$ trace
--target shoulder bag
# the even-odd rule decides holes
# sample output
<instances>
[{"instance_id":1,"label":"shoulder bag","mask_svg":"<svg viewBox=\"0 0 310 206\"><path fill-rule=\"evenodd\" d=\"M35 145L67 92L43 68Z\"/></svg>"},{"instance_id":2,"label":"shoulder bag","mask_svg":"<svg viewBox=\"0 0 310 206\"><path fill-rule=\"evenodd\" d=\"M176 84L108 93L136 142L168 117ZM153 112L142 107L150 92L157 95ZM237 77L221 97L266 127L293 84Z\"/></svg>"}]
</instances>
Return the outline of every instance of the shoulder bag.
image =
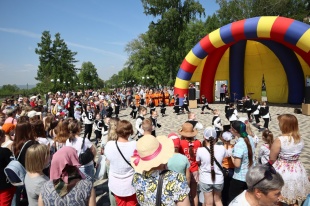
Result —
<instances>
[{"instance_id":1,"label":"shoulder bag","mask_svg":"<svg viewBox=\"0 0 310 206\"><path fill-rule=\"evenodd\" d=\"M79 161L81 165L85 165L94 159L94 155L91 150L92 149L88 148L83 152L84 144L85 144L85 140L86 136L85 138L84 136L83 141L81 148L81 152L79 156Z\"/></svg>"},{"instance_id":2,"label":"shoulder bag","mask_svg":"<svg viewBox=\"0 0 310 206\"><path fill-rule=\"evenodd\" d=\"M117 141L116 139L115 143L118 150L122 157L129 166L133 168L131 164L129 163L120 150L117 143Z\"/></svg>"},{"instance_id":3,"label":"shoulder bag","mask_svg":"<svg viewBox=\"0 0 310 206\"><path fill-rule=\"evenodd\" d=\"M220 163L219 165L219 163L215 157L214 158L215 162L218 167L219 167L223 174L224 178L228 176L229 174L229 170L225 168L222 167ZM210 154L211 154L210 149L207 147L205 147Z\"/></svg>"},{"instance_id":4,"label":"shoulder bag","mask_svg":"<svg viewBox=\"0 0 310 206\"><path fill-rule=\"evenodd\" d=\"M161 196L162 192L163 180L166 172L170 171L168 170L163 170L160 174L159 181L158 179L157 191L156 198L156 202L155 206L161 206Z\"/></svg>"}]
</instances>

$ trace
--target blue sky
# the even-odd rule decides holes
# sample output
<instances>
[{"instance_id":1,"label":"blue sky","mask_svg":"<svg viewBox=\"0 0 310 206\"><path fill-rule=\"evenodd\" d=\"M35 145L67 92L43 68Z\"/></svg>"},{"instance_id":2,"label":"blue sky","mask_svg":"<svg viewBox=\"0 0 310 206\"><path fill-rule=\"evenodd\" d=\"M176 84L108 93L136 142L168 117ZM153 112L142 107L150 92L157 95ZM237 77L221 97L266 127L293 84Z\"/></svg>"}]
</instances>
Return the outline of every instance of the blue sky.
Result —
<instances>
[{"instance_id":1,"label":"blue sky","mask_svg":"<svg viewBox=\"0 0 310 206\"><path fill-rule=\"evenodd\" d=\"M51 1L45 0L29 0L25 1L17 0L0 0L0 85L9 84L25 85L26 84L36 84L35 75L36 77L37 67L39 63L38 56L34 51L40 41L41 35L44 30L49 30L52 38L58 31L67 44L69 49L78 53L75 58L80 61L75 65L79 68L83 62L89 61L94 64L100 77L105 80L109 79L111 76L121 70L128 57L124 49L127 43L138 37L138 35L147 31L149 23L155 18L144 15L141 0L65 0L55 0ZM219 7L214 0L199 0L205 9L206 15L213 14Z\"/></svg>"}]
</instances>

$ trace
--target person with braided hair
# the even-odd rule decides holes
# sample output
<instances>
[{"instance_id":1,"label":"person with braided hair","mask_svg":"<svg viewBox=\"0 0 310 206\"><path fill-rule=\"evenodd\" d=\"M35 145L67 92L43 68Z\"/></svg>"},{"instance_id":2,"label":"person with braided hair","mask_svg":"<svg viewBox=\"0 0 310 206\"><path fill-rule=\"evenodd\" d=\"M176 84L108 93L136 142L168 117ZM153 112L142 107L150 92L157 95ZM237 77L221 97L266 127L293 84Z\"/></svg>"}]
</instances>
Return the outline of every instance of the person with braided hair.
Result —
<instances>
[{"instance_id":1,"label":"person with braided hair","mask_svg":"<svg viewBox=\"0 0 310 206\"><path fill-rule=\"evenodd\" d=\"M224 157L228 156L226 149L223 145L214 145L217 141L217 135L216 130L212 127L208 127L204 130L203 135L204 139L203 143L203 147L197 148L196 160L200 166L199 167L199 184L200 188L204 195L204 206L213 206L214 204L217 206L222 206L221 195L222 190L224 185L224 180L223 173L219 167L217 166L216 161L221 164Z\"/></svg>"},{"instance_id":2,"label":"person with braided hair","mask_svg":"<svg viewBox=\"0 0 310 206\"><path fill-rule=\"evenodd\" d=\"M246 130L246 126L243 122L239 121L234 121L231 123L231 127L230 131L234 136L238 138L234 147L232 151L231 159L235 167L234 174L231 181L230 185L229 194L229 202L233 200L237 196L245 190L248 189L246 182L246 174L251 166L255 165L254 159L255 155L254 156L255 148L255 144L252 137L247 134Z\"/></svg>"}]
</instances>

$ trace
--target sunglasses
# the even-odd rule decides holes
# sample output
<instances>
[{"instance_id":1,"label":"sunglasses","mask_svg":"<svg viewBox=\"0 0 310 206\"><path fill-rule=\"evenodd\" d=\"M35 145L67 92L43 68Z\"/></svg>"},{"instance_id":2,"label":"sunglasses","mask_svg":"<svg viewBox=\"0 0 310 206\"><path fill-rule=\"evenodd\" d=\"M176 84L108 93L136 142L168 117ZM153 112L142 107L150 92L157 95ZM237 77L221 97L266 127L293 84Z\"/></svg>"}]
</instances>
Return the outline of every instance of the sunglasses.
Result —
<instances>
[{"instance_id":1,"label":"sunglasses","mask_svg":"<svg viewBox=\"0 0 310 206\"><path fill-rule=\"evenodd\" d=\"M253 188L261 182L266 179L270 181L270 180L274 179L273 178L272 174L276 174L276 171L274 167L270 165L266 171L265 170L264 177L262 179L257 182L252 186Z\"/></svg>"}]
</instances>

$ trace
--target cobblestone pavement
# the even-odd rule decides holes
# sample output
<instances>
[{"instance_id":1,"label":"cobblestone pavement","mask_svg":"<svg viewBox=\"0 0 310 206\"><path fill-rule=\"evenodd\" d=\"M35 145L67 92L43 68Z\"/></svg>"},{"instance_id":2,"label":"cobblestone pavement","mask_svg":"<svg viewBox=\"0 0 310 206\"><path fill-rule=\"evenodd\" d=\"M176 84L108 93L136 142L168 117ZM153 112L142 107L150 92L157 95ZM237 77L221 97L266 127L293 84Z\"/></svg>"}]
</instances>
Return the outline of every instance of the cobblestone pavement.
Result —
<instances>
[{"instance_id":1,"label":"cobblestone pavement","mask_svg":"<svg viewBox=\"0 0 310 206\"><path fill-rule=\"evenodd\" d=\"M173 111L173 107L166 107L166 114L163 118L160 114L160 108L157 108L158 114L158 123L163 126L160 128L156 128L156 135L167 135L171 132L176 132L180 129L182 124L187 120L187 114L176 115ZM300 158L306 169L310 176L310 163L309 159L310 155L310 116L299 114L295 114L298 120L300 133L305 142L305 146ZM271 121L269 124L269 128L273 133L275 138L281 134L278 125L277 117L278 115L287 113L294 114L294 108L301 108L296 105L280 104L273 104L268 106L270 107ZM189 110L197 114L197 120L202 123L204 127L211 126L211 122L213 116L209 110L205 110L206 114L201 114L201 108L197 107L199 108L191 109ZM213 109L219 109L221 112L222 125L226 125L230 123L226 118L224 112L225 104L214 103L216 104L208 104ZM135 120L131 118L129 114L131 110L129 107L128 109L120 111L119 119L124 119L130 121L135 127ZM96 197L98 201L100 198L100 205L108 205L106 194L100 194L101 195ZM252 127L253 132L261 139L261 134L258 129L253 126ZM95 183L95 185L106 185L107 180L100 180ZM203 136L202 133L204 131L199 131L197 138L201 140ZM239 112L239 117L247 117L246 113ZM261 140L256 149L256 155L262 143ZM149 113L146 117L150 117ZM103 197L104 201L101 200Z\"/></svg>"}]
</instances>

